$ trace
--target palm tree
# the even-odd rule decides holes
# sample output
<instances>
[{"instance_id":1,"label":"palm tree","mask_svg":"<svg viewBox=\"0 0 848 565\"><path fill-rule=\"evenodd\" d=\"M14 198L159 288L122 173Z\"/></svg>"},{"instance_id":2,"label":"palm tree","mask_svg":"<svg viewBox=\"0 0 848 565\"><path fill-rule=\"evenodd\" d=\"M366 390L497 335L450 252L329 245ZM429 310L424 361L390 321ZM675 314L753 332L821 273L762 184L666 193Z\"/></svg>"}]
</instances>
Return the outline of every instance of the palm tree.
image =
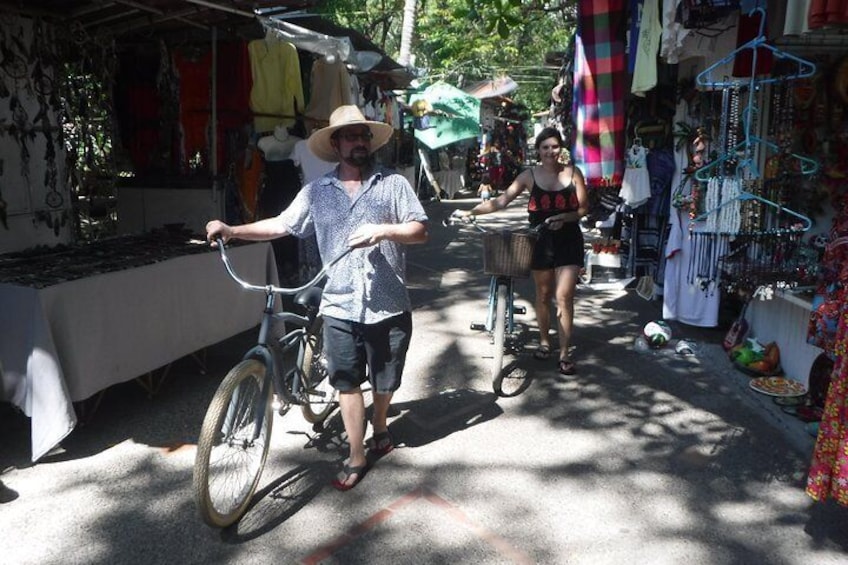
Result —
<instances>
[{"instance_id":1,"label":"palm tree","mask_svg":"<svg viewBox=\"0 0 848 565\"><path fill-rule=\"evenodd\" d=\"M412 40L414 34L417 5L417 0L405 0L400 49L398 60L400 64L406 67L410 65L411 48Z\"/></svg>"}]
</instances>

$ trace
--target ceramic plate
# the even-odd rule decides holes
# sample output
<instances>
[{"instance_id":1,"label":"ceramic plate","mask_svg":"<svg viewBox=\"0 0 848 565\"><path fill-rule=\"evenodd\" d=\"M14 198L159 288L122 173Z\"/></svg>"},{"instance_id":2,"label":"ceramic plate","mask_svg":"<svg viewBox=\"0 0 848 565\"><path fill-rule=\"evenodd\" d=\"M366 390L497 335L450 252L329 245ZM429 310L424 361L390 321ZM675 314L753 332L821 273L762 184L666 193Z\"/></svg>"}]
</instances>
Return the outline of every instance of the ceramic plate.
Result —
<instances>
[{"instance_id":1,"label":"ceramic plate","mask_svg":"<svg viewBox=\"0 0 848 565\"><path fill-rule=\"evenodd\" d=\"M755 391L771 396L784 397L800 396L806 394L806 389L801 383L784 377L760 377L752 379L749 384L750 388Z\"/></svg>"}]
</instances>

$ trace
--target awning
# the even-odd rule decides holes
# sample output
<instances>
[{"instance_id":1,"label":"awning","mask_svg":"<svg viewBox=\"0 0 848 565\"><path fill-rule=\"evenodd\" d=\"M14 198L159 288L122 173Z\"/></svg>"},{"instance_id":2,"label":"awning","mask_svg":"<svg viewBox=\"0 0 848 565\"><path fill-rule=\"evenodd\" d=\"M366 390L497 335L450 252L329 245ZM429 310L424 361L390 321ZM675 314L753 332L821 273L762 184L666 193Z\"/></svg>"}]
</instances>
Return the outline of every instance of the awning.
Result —
<instances>
[{"instance_id":1,"label":"awning","mask_svg":"<svg viewBox=\"0 0 848 565\"><path fill-rule=\"evenodd\" d=\"M417 100L425 100L429 105L431 109L428 114L429 120L429 128L421 130L415 129L415 136L418 140L429 148L434 149L463 140L477 137L480 133L480 100L455 87L444 82L438 82L429 86L422 91L411 95L409 99L410 106Z\"/></svg>"},{"instance_id":2,"label":"awning","mask_svg":"<svg viewBox=\"0 0 848 565\"><path fill-rule=\"evenodd\" d=\"M463 90L474 98L483 99L504 96L514 91L518 88L518 84L508 76L504 76L497 79L479 82Z\"/></svg>"}]
</instances>

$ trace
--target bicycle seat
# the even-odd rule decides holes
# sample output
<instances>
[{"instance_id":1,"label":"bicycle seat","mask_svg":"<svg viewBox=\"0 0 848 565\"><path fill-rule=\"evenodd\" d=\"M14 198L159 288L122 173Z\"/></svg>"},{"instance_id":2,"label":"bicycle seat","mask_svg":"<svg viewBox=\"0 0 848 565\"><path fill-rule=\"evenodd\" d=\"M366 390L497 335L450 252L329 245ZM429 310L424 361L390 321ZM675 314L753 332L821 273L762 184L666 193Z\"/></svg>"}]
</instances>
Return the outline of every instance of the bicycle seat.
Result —
<instances>
[{"instance_id":1,"label":"bicycle seat","mask_svg":"<svg viewBox=\"0 0 848 565\"><path fill-rule=\"evenodd\" d=\"M300 292L295 296L294 301L296 304L310 309L317 309L320 304L322 293L322 288L314 286Z\"/></svg>"}]
</instances>

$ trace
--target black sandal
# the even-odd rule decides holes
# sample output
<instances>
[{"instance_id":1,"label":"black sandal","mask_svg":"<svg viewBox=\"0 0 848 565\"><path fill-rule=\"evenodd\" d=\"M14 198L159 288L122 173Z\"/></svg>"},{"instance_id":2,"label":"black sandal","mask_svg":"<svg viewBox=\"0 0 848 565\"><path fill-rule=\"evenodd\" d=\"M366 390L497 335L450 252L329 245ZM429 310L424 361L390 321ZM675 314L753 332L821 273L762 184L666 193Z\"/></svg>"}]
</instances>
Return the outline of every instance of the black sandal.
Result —
<instances>
[{"instance_id":1,"label":"black sandal","mask_svg":"<svg viewBox=\"0 0 848 565\"><path fill-rule=\"evenodd\" d=\"M576 372L576 368L574 362L569 359L560 359L558 365L558 369L561 374L566 375L574 375Z\"/></svg>"},{"instance_id":2,"label":"black sandal","mask_svg":"<svg viewBox=\"0 0 848 565\"><path fill-rule=\"evenodd\" d=\"M364 477L367 471L368 465L364 464L359 466L350 466L348 463L344 464L342 472L332 481L332 486L338 490L343 491L349 490L356 486ZM347 483L352 475L356 475L357 477L353 483Z\"/></svg>"},{"instance_id":3,"label":"black sandal","mask_svg":"<svg viewBox=\"0 0 848 565\"><path fill-rule=\"evenodd\" d=\"M551 354L551 350L550 346L546 345L540 345L536 351L533 354L534 359L539 360L545 360L549 359Z\"/></svg>"},{"instance_id":4,"label":"black sandal","mask_svg":"<svg viewBox=\"0 0 848 565\"><path fill-rule=\"evenodd\" d=\"M395 447L393 439L389 431L387 431L375 434L368 442L369 451L375 455L381 457L391 452Z\"/></svg>"}]
</instances>

